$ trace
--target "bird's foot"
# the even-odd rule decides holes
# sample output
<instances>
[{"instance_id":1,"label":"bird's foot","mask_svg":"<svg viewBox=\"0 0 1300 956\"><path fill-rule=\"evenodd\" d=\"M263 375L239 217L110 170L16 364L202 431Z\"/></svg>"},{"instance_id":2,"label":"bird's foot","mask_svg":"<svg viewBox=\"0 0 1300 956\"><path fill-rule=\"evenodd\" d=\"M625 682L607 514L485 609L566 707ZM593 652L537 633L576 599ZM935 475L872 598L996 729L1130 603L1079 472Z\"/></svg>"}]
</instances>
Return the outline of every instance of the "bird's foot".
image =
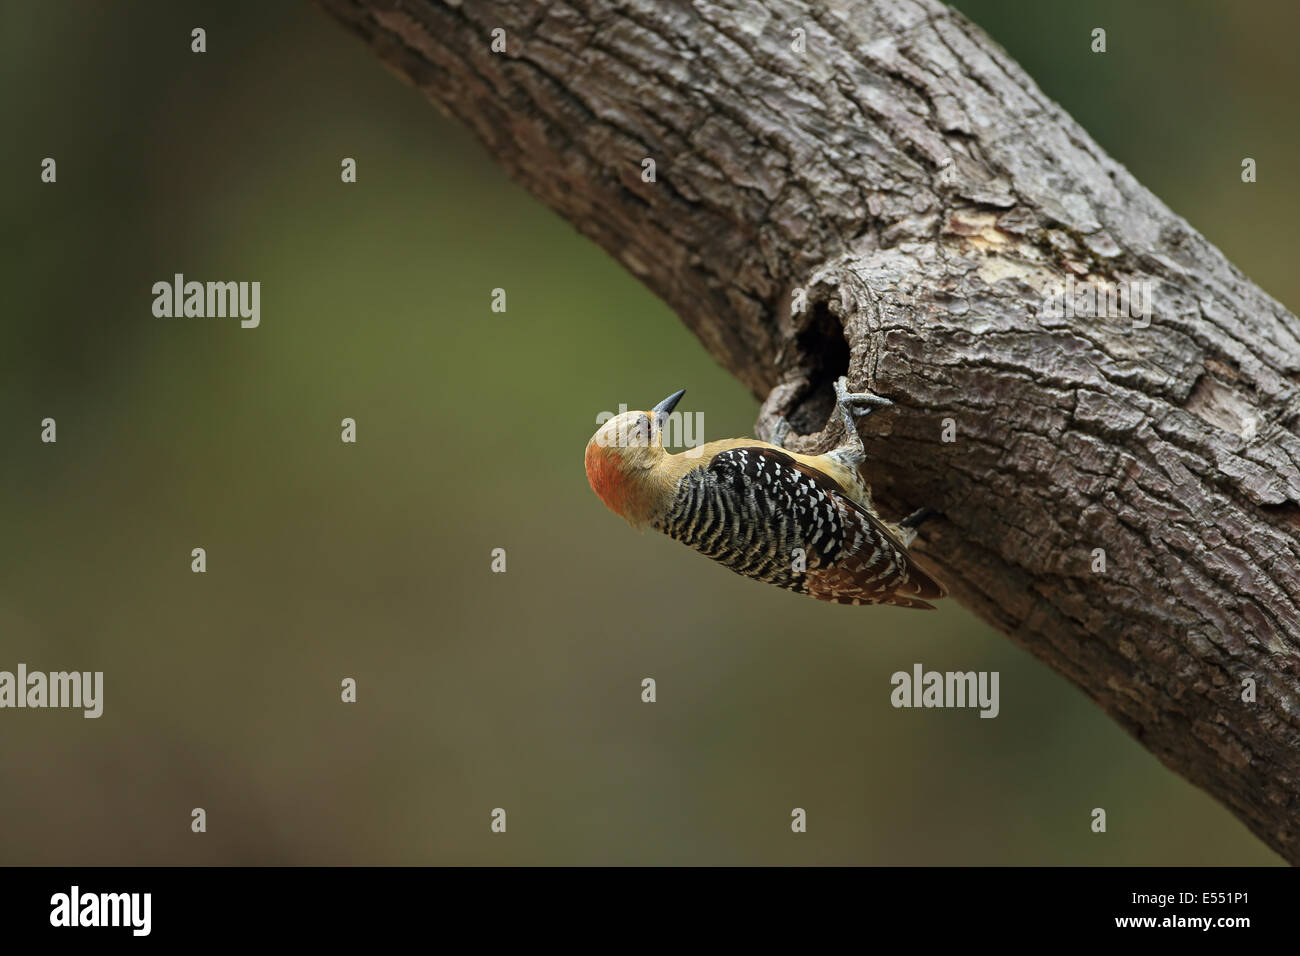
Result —
<instances>
[{"instance_id":1,"label":"bird's foot","mask_svg":"<svg viewBox=\"0 0 1300 956\"><path fill-rule=\"evenodd\" d=\"M865 449L858 431L854 416L864 417L877 408L888 407L894 404L891 400L873 393L852 393L848 391L846 376L841 376L833 383L836 397L836 410L841 417L846 430L845 454L859 463L865 460Z\"/></svg>"},{"instance_id":2,"label":"bird's foot","mask_svg":"<svg viewBox=\"0 0 1300 956\"><path fill-rule=\"evenodd\" d=\"M922 507L898 522L900 527L911 528L917 528L925 521L931 518L942 516L942 513L933 508L927 507Z\"/></svg>"},{"instance_id":3,"label":"bird's foot","mask_svg":"<svg viewBox=\"0 0 1300 956\"><path fill-rule=\"evenodd\" d=\"M860 416L864 416L878 408L892 406L893 402L889 399L871 392L853 393L848 391L847 376L841 376L833 383L838 407L854 411Z\"/></svg>"},{"instance_id":4,"label":"bird's foot","mask_svg":"<svg viewBox=\"0 0 1300 956\"><path fill-rule=\"evenodd\" d=\"M784 442L791 428L790 424L784 416L779 416L769 431L768 442L778 448L784 448Z\"/></svg>"},{"instance_id":5,"label":"bird's foot","mask_svg":"<svg viewBox=\"0 0 1300 956\"><path fill-rule=\"evenodd\" d=\"M942 513L932 507L922 507L898 522L897 526L902 532L904 545L909 548L917 536L917 530L922 523L933 517L941 517Z\"/></svg>"}]
</instances>

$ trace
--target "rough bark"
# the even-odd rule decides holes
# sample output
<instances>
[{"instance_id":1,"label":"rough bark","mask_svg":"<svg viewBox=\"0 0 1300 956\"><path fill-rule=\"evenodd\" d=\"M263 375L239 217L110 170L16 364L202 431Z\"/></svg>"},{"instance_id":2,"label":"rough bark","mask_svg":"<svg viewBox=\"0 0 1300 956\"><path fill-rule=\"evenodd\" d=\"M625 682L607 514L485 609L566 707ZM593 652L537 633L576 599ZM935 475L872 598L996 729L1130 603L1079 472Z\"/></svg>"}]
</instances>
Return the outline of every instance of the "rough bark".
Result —
<instances>
[{"instance_id":1,"label":"rough bark","mask_svg":"<svg viewBox=\"0 0 1300 956\"><path fill-rule=\"evenodd\" d=\"M763 401L760 429L783 412L805 436L791 445L821 450L837 437L827 419L836 374L898 403L864 424L880 505L895 517L927 504L944 512L918 542L963 604L1069 678L1170 767L1218 798L1288 861L1300 861L1300 323L1112 160L980 29L936 0L571 0L549 3L400 0L320 0L393 69L475 132L497 161L668 302L715 356ZM1149 282L1151 319L1051 317L1043 297L1070 276L1080 283ZM494 28L505 29L506 53L489 49ZM642 181L643 158L655 159L656 182ZM1256 702L1242 700L1246 680L1256 682Z\"/></svg>"}]
</instances>

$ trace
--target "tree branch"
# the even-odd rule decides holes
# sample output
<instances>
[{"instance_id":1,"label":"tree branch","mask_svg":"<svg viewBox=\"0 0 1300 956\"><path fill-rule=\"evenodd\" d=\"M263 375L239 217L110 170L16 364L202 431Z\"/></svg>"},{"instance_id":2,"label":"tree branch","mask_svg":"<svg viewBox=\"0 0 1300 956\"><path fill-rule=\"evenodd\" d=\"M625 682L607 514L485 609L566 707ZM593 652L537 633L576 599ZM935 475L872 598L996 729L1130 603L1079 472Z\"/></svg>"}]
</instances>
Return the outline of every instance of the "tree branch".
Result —
<instances>
[{"instance_id":1,"label":"tree branch","mask_svg":"<svg viewBox=\"0 0 1300 956\"><path fill-rule=\"evenodd\" d=\"M399 74L471 129L504 167L667 301L714 355L761 399L760 429L783 413L807 436L790 444L820 450L831 442L831 383L838 374L896 401L896 409L869 420L878 502L896 516L926 504L944 511L920 544L964 605L1072 680L1166 764L1218 798L1285 859L1300 863L1300 323L1110 158L976 26L935 0L647 0L534 3L413 0L320 0ZM1045 297L1064 282L1149 291L1149 319L1054 315ZM493 29L505 29L506 52L490 50ZM655 160L656 182L642 181L645 158Z\"/></svg>"}]
</instances>

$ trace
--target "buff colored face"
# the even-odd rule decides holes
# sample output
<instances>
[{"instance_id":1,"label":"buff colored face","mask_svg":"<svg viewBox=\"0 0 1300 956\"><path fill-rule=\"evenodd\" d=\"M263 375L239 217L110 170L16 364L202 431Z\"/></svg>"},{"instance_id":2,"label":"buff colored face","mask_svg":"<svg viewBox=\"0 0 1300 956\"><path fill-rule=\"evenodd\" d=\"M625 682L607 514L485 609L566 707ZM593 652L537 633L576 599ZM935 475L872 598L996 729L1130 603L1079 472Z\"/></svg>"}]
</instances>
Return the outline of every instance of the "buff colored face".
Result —
<instances>
[{"instance_id":1,"label":"buff colored face","mask_svg":"<svg viewBox=\"0 0 1300 956\"><path fill-rule=\"evenodd\" d=\"M612 418L599 428L589 444L596 444L603 448L611 449L618 448L624 449L645 448L650 445L652 436L655 432L652 418L649 412L633 411Z\"/></svg>"},{"instance_id":2,"label":"buff colored face","mask_svg":"<svg viewBox=\"0 0 1300 956\"><path fill-rule=\"evenodd\" d=\"M647 478L665 454L662 443L662 425L684 392L678 391L650 410L626 412L605 422L588 443L585 456L586 472L592 488L609 508L636 525L645 521L648 496Z\"/></svg>"},{"instance_id":3,"label":"buff colored face","mask_svg":"<svg viewBox=\"0 0 1300 956\"><path fill-rule=\"evenodd\" d=\"M655 459L663 454L661 438L654 428L651 416L646 412L629 412L607 421L588 443L585 459L587 476L594 491L610 509L627 518L633 512L638 491L638 477L653 468Z\"/></svg>"}]
</instances>

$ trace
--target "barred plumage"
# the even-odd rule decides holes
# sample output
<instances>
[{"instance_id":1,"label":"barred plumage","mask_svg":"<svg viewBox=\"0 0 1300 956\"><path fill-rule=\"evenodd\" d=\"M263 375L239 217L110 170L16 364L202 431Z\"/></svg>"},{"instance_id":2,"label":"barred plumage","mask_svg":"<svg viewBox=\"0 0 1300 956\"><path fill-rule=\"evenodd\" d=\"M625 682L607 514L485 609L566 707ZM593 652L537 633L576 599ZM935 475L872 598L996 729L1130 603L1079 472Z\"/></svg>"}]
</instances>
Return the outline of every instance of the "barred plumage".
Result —
<instances>
[{"instance_id":1,"label":"barred plumage","mask_svg":"<svg viewBox=\"0 0 1300 956\"><path fill-rule=\"evenodd\" d=\"M651 526L744 576L801 593L848 604L882 603L913 607L929 607L919 598L943 596L941 588L910 559L903 544L888 532L881 521L851 500L837 483L777 449L758 445L726 449L680 478L672 505Z\"/></svg>"},{"instance_id":2,"label":"barred plumage","mask_svg":"<svg viewBox=\"0 0 1300 956\"><path fill-rule=\"evenodd\" d=\"M915 532L883 521L874 511L869 492L857 469L865 456L848 408L852 401L889 404L875 395L849 395L842 378L835 387L849 432L848 443L824 455L808 456L786 451L777 444L741 439L714 442L678 455L667 455L662 446L661 425L682 393L678 392L650 412L629 412L606 423L587 445L586 466L590 484L606 504L638 528L650 527L669 535L739 574L823 600L847 604L887 604L915 608L932 608L926 600L944 596L946 590L914 561L906 549Z\"/></svg>"}]
</instances>

